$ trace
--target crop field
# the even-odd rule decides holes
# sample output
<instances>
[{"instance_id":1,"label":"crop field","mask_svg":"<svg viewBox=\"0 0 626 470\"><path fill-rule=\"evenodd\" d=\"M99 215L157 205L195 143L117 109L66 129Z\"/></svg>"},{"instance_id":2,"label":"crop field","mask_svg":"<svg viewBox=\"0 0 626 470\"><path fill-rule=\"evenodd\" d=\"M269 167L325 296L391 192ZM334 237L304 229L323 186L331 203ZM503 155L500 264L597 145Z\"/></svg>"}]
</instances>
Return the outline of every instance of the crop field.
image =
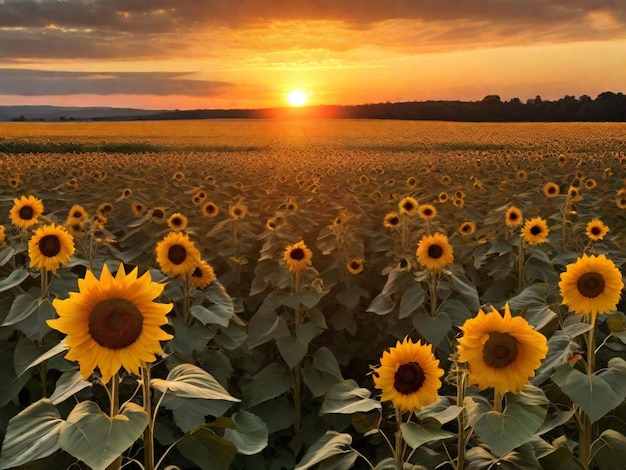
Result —
<instances>
[{"instance_id":1,"label":"crop field","mask_svg":"<svg viewBox=\"0 0 626 470\"><path fill-rule=\"evenodd\" d=\"M514 124L343 120L278 121L220 120L207 121L0 123L0 468L104 468L121 463L123 468L360 469L467 469L512 468L612 469L626 458L626 303L621 299L626 262L626 126L622 123L518 123Z\"/></svg>"}]
</instances>

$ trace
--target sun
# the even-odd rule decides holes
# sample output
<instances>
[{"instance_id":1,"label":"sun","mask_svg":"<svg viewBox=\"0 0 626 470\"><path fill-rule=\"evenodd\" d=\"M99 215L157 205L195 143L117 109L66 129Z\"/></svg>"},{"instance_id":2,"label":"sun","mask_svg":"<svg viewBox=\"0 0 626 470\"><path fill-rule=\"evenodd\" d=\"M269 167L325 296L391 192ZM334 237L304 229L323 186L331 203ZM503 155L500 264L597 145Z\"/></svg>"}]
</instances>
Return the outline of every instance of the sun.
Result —
<instances>
[{"instance_id":1,"label":"sun","mask_svg":"<svg viewBox=\"0 0 626 470\"><path fill-rule=\"evenodd\" d=\"M307 97L306 93L301 90L294 90L289 92L287 96L287 100L291 106L298 107L305 105L307 102Z\"/></svg>"}]
</instances>

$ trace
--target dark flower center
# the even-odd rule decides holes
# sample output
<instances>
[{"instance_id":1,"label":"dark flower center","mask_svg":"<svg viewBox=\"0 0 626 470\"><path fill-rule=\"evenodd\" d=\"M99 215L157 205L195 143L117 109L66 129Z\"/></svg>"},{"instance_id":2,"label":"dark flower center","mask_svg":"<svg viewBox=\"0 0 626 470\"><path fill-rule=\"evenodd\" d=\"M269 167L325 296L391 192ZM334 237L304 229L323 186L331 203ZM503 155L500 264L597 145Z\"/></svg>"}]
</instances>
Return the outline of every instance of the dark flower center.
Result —
<instances>
[{"instance_id":1,"label":"dark flower center","mask_svg":"<svg viewBox=\"0 0 626 470\"><path fill-rule=\"evenodd\" d=\"M211 205L207 205L205 209L205 213L206 211L209 214L213 214L211 213L215 212L215 206Z\"/></svg>"},{"instance_id":2,"label":"dark flower center","mask_svg":"<svg viewBox=\"0 0 626 470\"><path fill-rule=\"evenodd\" d=\"M502 368L507 366L513 362L516 358L518 349L516 339L507 333L493 332L489 334L489 338L485 344L483 350L483 361L489 366L496 368Z\"/></svg>"},{"instance_id":3,"label":"dark flower center","mask_svg":"<svg viewBox=\"0 0 626 470\"><path fill-rule=\"evenodd\" d=\"M77 218L79 218L83 216L82 212L77 210L78 211L75 211L72 215L72 217Z\"/></svg>"},{"instance_id":4,"label":"dark flower center","mask_svg":"<svg viewBox=\"0 0 626 470\"><path fill-rule=\"evenodd\" d=\"M408 395L417 391L422 387L425 381L425 373L419 364L415 362L408 362L410 363L403 364L399 367L394 376L394 387L400 394Z\"/></svg>"},{"instance_id":5,"label":"dark flower center","mask_svg":"<svg viewBox=\"0 0 626 470\"><path fill-rule=\"evenodd\" d=\"M518 218L518 214L515 212L511 212L509 216L510 220L517 220Z\"/></svg>"},{"instance_id":6,"label":"dark flower center","mask_svg":"<svg viewBox=\"0 0 626 470\"><path fill-rule=\"evenodd\" d=\"M125 299L114 298L105 300L99 303L89 312L88 325L89 332L92 338L101 346L111 349L120 349L128 346L134 343L141 334L143 323L143 316L135 304Z\"/></svg>"},{"instance_id":7,"label":"dark flower center","mask_svg":"<svg viewBox=\"0 0 626 470\"><path fill-rule=\"evenodd\" d=\"M34 211L32 207L27 205L24 206L19 209L19 215L22 220L29 220L33 218L34 216Z\"/></svg>"},{"instance_id":8,"label":"dark flower center","mask_svg":"<svg viewBox=\"0 0 626 470\"><path fill-rule=\"evenodd\" d=\"M538 235L542 232L541 227L540 227L536 225L530 228L530 232L533 236L537 236Z\"/></svg>"},{"instance_id":9,"label":"dark flower center","mask_svg":"<svg viewBox=\"0 0 626 470\"><path fill-rule=\"evenodd\" d=\"M169 247L168 252L168 260L177 265L182 264L186 260L187 256L187 250L181 245L176 244Z\"/></svg>"},{"instance_id":10,"label":"dark flower center","mask_svg":"<svg viewBox=\"0 0 626 470\"><path fill-rule=\"evenodd\" d=\"M410 201L406 201L404 204L404 209L407 211L411 211L414 207L413 203Z\"/></svg>"},{"instance_id":11,"label":"dark flower center","mask_svg":"<svg viewBox=\"0 0 626 470\"><path fill-rule=\"evenodd\" d=\"M443 254L443 249L440 245L436 244L435 244L428 246L428 256L431 258L435 259L440 258Z\"/></svg>"},{"instance_id":12,"label":"dark flower center","mask_svg":"<svg viewBox=\"0 0 626 470\"><path fill-rule=\"evenodd\" d=\"M172 225L177 226L183 225L182 224L182 219L178 218L180 217L176 217L172 219Z\"/></svg>"},{"instance_id":13,"label":"dark flower center","mask_svg":"<svg viewBox=\"0 0 626 470\"><path fill-rule=\"evenodd\" d=\"M468 224L466 224L462 226L462 232L467 233L465 232L470 232L471 230L471 226Z\"/></svg>"},{"instance_id":14,"label":"dark flower center","mask_svg":"<svg viewBox=\"0 0 626 470\"><path fill-rule=\"evenodd\" d=\"M203 276L202 270L198 267L196 267L192 273L192 277L198 278L202 278Z\"/></svg>"},{"instance_id":15,"label":"dark flower center","mask_svg":"<svg viewBox=\"0 0 626 470\"><path fill-rule=\"evenodd\" d=\"M399 218L394 216L394 217L389 218L388 222L389 222L390 225L397 225L399 222Z\"/></svg>"},{"instance_id":16,"label":"dark flower center","mask_svg":"<svg viewBox=\"0 0 626 470\"><path fill-rule=\"evenodd\" d=\"M41 253L43 255L50 258L54 257L60 253L61 249L61 243L57 235L46 235L40 239L38 246Z\"/></svg>"},{"instance_id":17,"label":"dark flower center","mask_svg":"<svg viewBox=\"0 0 626 470\"><path fill-rule=\"evenodd\" d=\"M599 227L595 226L593 227L592 227L590 231L592 235L597 236L601 234L601 231Z\"/></svg>"},{"instance_id":18,"label":"dark flower center","mask_svg":"<svg viewBox=\"0 0 626 470\"><path fill-rule=\"evenodd\" d=\"M602 294L605 288L605 282L603 277L600 273L594 272L588 272L581 275L578 279L577 284L577 288L580 293L584 296L588 298L594 298Z\"/></svg>"},{"instance_id":19,"label":"dark flower center","mask_svg":"<svg viewBox=\"0 0 626 470\"><path fill-rule=\"evenodd\" d=\"M296 248L290 251L290 258L297 261L303 260L305 258L305 254L303 249L299 248Z\"/></svg>"},{"instance_id":20,"label":"dark flower center","mask_svg":"<svg viewBox=\"0 0 626 470\"><path fill-rule=\"evenodd\" d=\"M548 189L548 193L550 194L554 194L556 192L556 188L554 186L550 186Z\"/></svg>"},{"instance_id":21,"label":"dark flower center","mask_svg":"<svg viewBox=\"0 0 626 470\"><path fill-rule=\"evenodd\" d=\"M352 261L350 264L350 267L354 270L356 270L360 268L360 263L356 261Z\"/></svg>"},{"instance_id":22,"label":"dark flower center","mask_svg":"<svg viewBox=\"0 0 626 470\"><path fill-rule=\"evenodd\" d=\"M154 209L152 213L152 216L156 218L162 218L164 217L164 213L163 210L159 209Z\"/></svg>"},{"instance_id":23,"label":"dark flower center","mask_svg":"<svg viewBox=\"0 0 626 470\"><path fill-rule=\"evenodd\" d=\"M240 208L236 208L233 210L233 214L236 216L240 216L242 213L241 209Z\"/></svg>"},{"instance_id":24,"label":"dark flower center","mask_svg":"<svg viewBox=\"0 0 626 470\"><path fill-rule=\"evenodd\" d=\"M432 214L432 210L430 208L426 208L425 210L424 208L423 214L426 216L431 216Z\"/></svg>"}]
</instances>

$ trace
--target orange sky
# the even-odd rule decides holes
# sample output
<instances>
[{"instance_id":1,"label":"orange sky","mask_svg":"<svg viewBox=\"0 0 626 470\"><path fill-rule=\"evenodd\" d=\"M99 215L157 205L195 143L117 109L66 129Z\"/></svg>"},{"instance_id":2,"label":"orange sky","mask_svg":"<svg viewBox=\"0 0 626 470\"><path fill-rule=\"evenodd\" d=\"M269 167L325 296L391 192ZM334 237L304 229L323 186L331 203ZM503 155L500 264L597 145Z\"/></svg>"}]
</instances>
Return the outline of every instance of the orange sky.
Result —
<instances>
[{"instance_id":1,"label":"orange sky","mask_svg":"<svg viewBox=\"0 0 626 470\"><path fill-rule=\"evenodd\" d=\"M478 100L489 94L498 94L504 101L518 96L522 101L540 95L544 100L586 94L594 98L603 91L626 92L626 2L573 0L297 0L21 0L0 0L0 105L34 104L129 107L160 109L286 107L286 95L295 88L306 92L309 104L357 104L389 101Z\"/></svg>"}]
</instances>

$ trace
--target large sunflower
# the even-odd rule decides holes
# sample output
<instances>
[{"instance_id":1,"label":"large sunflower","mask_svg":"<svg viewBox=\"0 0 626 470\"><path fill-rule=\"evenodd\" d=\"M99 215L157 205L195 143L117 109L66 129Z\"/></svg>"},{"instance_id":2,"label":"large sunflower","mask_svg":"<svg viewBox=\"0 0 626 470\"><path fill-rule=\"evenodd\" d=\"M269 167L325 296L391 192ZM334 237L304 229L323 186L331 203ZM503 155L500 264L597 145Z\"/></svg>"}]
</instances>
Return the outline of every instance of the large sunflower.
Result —
<instances>
[{"instance_id":1,"label":"large sunflower","mask_svg":"<svg viewBox=\"0 0 626 470\"><path fill-rule=\"evenodd\" d=\"M624 287L621 273L614 263L604 255L594 256L585 254L575 262L568 265L565 272L561 273L559 287L563 301L573 313L584 315L591 314L593 324L597 314L608 313L614 311L620 299L621 292Z\"/></svg>"},{"instance_id":2,"label":"large sunflower","mask_svg":"<svg viewBox=\"0 0 626 470\"><path fill-rule=\"evenodd\" d=\"M65 265L75 250L73 238L63 227L53 223L41 227L34 232L28 243L28 251L30 258L30 266L37 269L44 269L55 273L61 265Z\"/></svg>"},{"instance_id":3,"label":"large sunflower","mask_svg":"<svg viewBox=\"0 0 626 470\"><path fill-rule=\"evenodd\" d=\"M439 366L439 360L434 356L431 345L412 342L408 337L402 341L398 341L395 346L384 352L380 360L380 367L374 368L372 374L375 387L382 390L381 401L391 401L394 406L402 411L412 411L420 409L438 400L438 391L441 386L440 377L445 373Z\"/></svg>"},{"instance_id":4,"label":"large sunflower","mask_svg":"<svg viewBox=\"0 0 626 470\"><path fill-rule=\"evenodd\" d=\"M544 243L547 239L549 233L549 229L546 221L540 217L534 217L536 218L529 219L525 221L524 226L521 231L521 235L523 239L527 244L532 246Z\"/></svg>"},{"instance_id":5,"label":"large sunflower","mask_svg":"<svg viewBox=\"0 0 626 470\"><path fill-rule=\"evenodd\" d=\"M446 235L437 232L432 235L424 235L418 244L416 252L418 262L432 272L437 272L441 271L454 260L453 251Z\"/></svg>"},{"instance_id":6,"label":"large sunflower","mask_svg":"<svg viewBox=\"0 0 626 470\"><path fill-rule=\"evenodd\" d=\"M171 232L156 244L156 259L162 271L167 274L185 276L193 273L201 258L199 251L192 240L190 240L188 235L180 232Z\"/></svg>"},{"instance_id":7,"label":"large sunflower","mask_svg":"<svg viewBox=\"0 0 626 470\"><path fill-rule=\"evenodd\" d=\"M418 209L419 205L416 199L410 196L406 196L399 202L398 207L401 214L405 214L410 216L415 214Z\"/></svg>"},{"instance_id":8,"label":"large sunflower","mask_svg":"<svg viewBox=\"0 0 626 470\"><path fill-rule=\"evenodd\" d=\"M589 239L593 241L598 241L603 239L605 235L609 232L609 227L606 226L601 220L596 218L588 222L586 226L586 233Z\"/></svg>"},{"instance_id":9,"label":"large sunflower","mask_svg":"<svg viewBox=\"0 0 626 470\"><path fill-rule=\"evenodd\" d=\"M9 213L12 224L21 229L27 229L37 223L39 216L44 212L44 206L42 201L34 196L31 195L27 197L23 196L13 199L14 204Z\"/></svg>"},{"instance_id":10,"label":"large sunflower","mask_svg":"<svg viewBox=\"0 0 626 470\"><path fill-rule=\"evenodd\" d=\"M480 309L476 317L466 320L461 328L463 335L458 341L458 360L468 364L470 373L470 384L476 384L481 389L492 387L502 394L511 391L517 393L524 387L540 365L548 350L546 338L538 332L523 318L519 316L512 317L508 304L505 304L503 317L494 307L487 315Z\"/></svg>"},{"instance_id":11,"label":"large sunflower","mask_svg":"<svg viewBox=\"0 0 626 470\"><path fill-rule=\"evenodd\" d=\"M512 206L505 212L505 222L506 226L511 227L515 227L519 225L523 222L522 212L518 207Z\"/></svg>"},{"instance_id":12,"label":"large sunflower","mask_svg":"<svg viewBox=\"0 0 626 470\"><path fill-rule=\"evenodd\" d=\"M312 257L312 252L302 240L294 244L287 246L283 253L283 257L290 273L297 274L303 271L307 267L311 265Z\"/></svg>"},{"instance_id":13,"label":"large sunflower","mask_svg":"<svg viewBox=\"0 0 626 470\"><path fill-rule=\"evenodd\" d=\"M216 278L213 267L210 264L203 260L201 260L195 268L191 275L191 286L197 288L204 288L210 285Z\"/></svg>"},{"instance_id":14,"label":"large sunflower","mask_svg":"<svg viewBox=\"0 0 626 470\"><path fill-rule=\"evenodd\" d=\"M126 275L122 263L114 278L105 263L99 281L89 269L84 278L78 281L79 292L70 292L68 300L54 299L53 304L60 318L46 321L49 326L67 335L66 342L70 349L64 358L73 361L78 361L83 378L87 380L97 366L100 370L103 382L107 383L122 367L129 372L139 375L139 368L156 360L155 356L164 354L159 342L173 338L160 327L168 322L166 315L172 308L172 304L163 304L152 301L163 292L164 284L152 283L149 271L138 278L138 267Z\"/></svg>"}]
</instances>

